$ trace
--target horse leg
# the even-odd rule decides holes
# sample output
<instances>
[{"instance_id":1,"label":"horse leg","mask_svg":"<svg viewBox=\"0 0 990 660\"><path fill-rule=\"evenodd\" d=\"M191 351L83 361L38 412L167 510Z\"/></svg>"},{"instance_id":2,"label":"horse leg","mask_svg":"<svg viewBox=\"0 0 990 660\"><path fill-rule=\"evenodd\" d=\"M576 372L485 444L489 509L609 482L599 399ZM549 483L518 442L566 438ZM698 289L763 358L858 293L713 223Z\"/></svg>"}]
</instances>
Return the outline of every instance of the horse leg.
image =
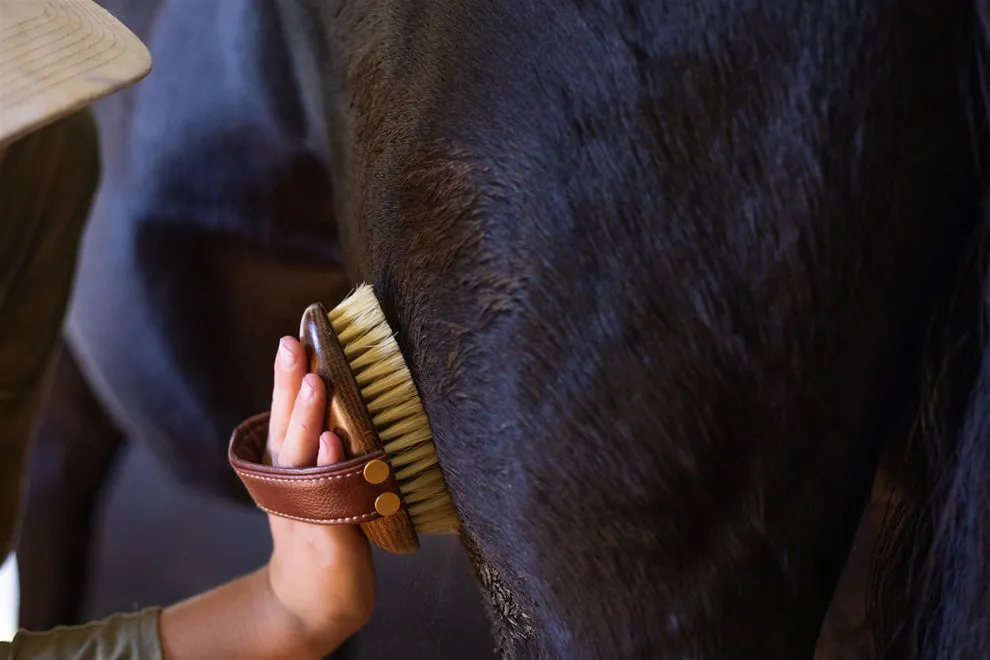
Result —
<instances>
[{"instance_id":1,"label":"horse leg","mask_svg":"<svg viewBox=\"0 0 990 660\"><path fill-rule=\"evenodd\" d=\"M17 548L21 584L30 588L22 589L20 604L20 626L34 630L45 630L58 625L71 625L79 622L78 616L85 588L94 513L107 475L115 462L122 437L92 393L69 348L63 342L57 354L51 391L40 413L34 447L29 460L25 517Z\"/></svg>"}]
</instances>

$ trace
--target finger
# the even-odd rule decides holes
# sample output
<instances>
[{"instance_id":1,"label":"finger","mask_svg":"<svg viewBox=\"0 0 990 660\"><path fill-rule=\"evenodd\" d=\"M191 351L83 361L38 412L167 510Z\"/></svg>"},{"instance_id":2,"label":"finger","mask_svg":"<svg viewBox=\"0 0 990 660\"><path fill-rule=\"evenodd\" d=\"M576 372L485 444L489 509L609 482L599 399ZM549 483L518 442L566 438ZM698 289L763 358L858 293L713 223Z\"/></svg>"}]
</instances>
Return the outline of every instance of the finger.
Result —
<instances>
[{"instance_id":1,"label":"finger","mask_svg":"<svg viewBox=\"0 0 990 660\"><path fill-rule=\"evenodd\" d=\"M337 435L331 432L327 431L320 436L320 442L317 460L317 466L323 466L330 465L344 461L344 453L342 441Z\"/></svg>"},{"instance_id":2,"label":"finger","mask_svg":"<svg viewBox=\"0 0 990 660\"><path fill-rule=\"evenodd\" d=\"M277 457L281 451L295 402L303 379L307 371L306 367L305 352L297 339L288 336L281 339L274 367L274 382L269 429L269 450L272 455Z\"/></svg>"},{"instance_id":3,"label":"finger","mask_svg":"<svg viewBox=\"0 0 990 660\"><path fill-rule=\"evenodd\" d=\"M281 452L278 456L278 465L285 467L307 467L315 465L318 456L319 438L322 433L325 415L325 389L321 379L314 374L307 374L303 379L290 417Z\"/></svg>"}]
</instances>

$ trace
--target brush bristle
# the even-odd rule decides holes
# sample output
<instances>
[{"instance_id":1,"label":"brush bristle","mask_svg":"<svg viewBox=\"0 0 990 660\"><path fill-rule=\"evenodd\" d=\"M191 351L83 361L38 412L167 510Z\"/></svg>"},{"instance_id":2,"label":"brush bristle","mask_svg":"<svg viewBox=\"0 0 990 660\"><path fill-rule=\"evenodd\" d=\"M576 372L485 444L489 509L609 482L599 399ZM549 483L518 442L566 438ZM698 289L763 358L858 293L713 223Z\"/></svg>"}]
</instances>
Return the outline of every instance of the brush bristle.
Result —
<instances>
[{"instance_id":1,"label":"brush bristle","mask_svg":"<svg viewBox=\"0 0 990 660\"><path fill-rule=\"evenodd\" d=\"M348 360L373 423L394 468L398 483L417 533L457 533L460 523L448 494L437 460L431 432L425 412L408 368L371 287L363 283L327 315Z\"/></svg>"}]
</instances>

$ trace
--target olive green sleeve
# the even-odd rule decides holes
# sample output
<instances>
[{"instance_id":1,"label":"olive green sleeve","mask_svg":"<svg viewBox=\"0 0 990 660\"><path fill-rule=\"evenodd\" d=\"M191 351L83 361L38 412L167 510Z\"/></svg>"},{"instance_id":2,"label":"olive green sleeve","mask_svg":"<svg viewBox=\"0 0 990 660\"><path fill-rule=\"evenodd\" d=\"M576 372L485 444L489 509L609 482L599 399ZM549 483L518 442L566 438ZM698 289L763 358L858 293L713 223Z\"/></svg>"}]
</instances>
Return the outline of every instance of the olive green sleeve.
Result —
<instances>
[{"instance_id":1,"label":"olive green sleeve","mask_svg":"<svg viewBox=\"0 0 990 660\"><path fill-rule=\"evenodd\" d=\"M114 615L101 621L70 627L58 627L43 633L19 631L11 642L0 643L0 660L161 660L162 654L158 632L158 619L161 607L150 607L135 613Z\"/></svg>"}]
</instances>

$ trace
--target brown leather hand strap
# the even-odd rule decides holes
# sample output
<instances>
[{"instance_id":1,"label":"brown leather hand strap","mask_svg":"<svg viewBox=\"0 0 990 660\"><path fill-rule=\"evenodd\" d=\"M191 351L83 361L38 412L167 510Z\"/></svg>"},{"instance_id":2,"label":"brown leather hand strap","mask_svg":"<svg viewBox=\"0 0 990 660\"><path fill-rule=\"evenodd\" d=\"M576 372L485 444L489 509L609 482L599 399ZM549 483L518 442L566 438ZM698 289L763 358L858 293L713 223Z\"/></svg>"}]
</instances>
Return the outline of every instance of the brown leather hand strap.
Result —
<instances>
[{"instance_id":1,"label":"brown leather hand strap","mask_svg":"<svg viewBox=\"0 0 990 660\"><path fill-rule=\"evenodd\" d=\"M399 502L397 484L384 451L375 451L345 462L328 466L295 469L278 467L264 464L267 442L269 413L262 413L246 420L233 431L228 454L229 461L259 508L273 515L318 524L352 524L368 522L382 517L381 511L393 513Z\"/></svg>"}]
</instances>

